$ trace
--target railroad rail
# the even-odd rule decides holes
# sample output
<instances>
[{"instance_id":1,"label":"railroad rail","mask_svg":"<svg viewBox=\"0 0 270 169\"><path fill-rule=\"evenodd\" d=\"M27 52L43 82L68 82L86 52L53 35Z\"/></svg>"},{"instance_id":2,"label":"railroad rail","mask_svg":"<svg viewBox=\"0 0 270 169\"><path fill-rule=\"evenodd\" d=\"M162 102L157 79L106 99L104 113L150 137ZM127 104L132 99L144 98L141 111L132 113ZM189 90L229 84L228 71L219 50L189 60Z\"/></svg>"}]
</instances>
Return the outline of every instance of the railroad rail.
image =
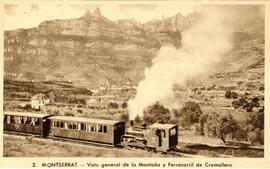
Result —
<instances>
[{"instance_id":1,"label":"railroad rail","mask_svg":"<svg viewBox=\"0 0 270 169\"><path fill-rule=\"evenodd\" d=\"M87 141L75 139L66 138L58 137L54 137L50 136L44 137L40 135L35 134L25 133L10 131L4 131L4 134L25 137L26 139L31 138L35 138L42 139L46 140L47 139L59 142L74 144L75 144L98 147L103 148L117 149L124 148L131 150L140 149L145 149L141 147L135 147L135 146L131 148L130 147L128 148L120 144L114 146L114 145L105 144L103 143L99 143ZM184 157L195 157L195 155L193 155L181 152L179 149L176 148L167 152L153 151L151 152L156 153L163 155L166 154L171 156Z\"/></svg>"},{"instance_id":2,"label":"railroad rail","mask_svg":"<svg viewBox=\"0 0 270 169\"><path fill-rule=\"evenodd\" d=\"M87 141L75 139L58 137L51 137L53 136L44 137L40 135L35 134L25 133L10 131L4 131L4 134L25 137L26 141L28 139L30 140L34 138L46 140L46 139L65 143L81 145L88 146L103 148L114 149L119 149L124 148L129 150L134 151L137 149L144 149L149 151L155 153L162 155L167 155L173 157L196 158L201 158L206 156L197 155L196 152L187 152L178 147L171 149L166 152L151 150L145 147L133 146L126 146L122 144L112 145ZM235 156L223 154L222 155L221 153L219 157L235 157ZM232 148L230 147L222 147L225 148ZM214 148L220 148L218 147L211 147ZM240 149L242 148L238 148L236 149Z\"/></svg>"},{"instance_id":3,"label":"railroad rail","mask_svg":"<svg viewBox=\"0 0 270 169\"><path fill-rule=\"evenodd\" d=\"M94 142L81 140L68 138L56 137L50 136L44 137L40 135L35 134L25 133L10 131L4 131L4 134L20 136L27 138L25 139L32 138L37 138L46 140L47 139L55 141L68 143L84 145L91 146L99 147L114 148L114 147L119 148L122 146L120 145L116 145L116 146L108 144Z\"/></svg>"}]
</instances>

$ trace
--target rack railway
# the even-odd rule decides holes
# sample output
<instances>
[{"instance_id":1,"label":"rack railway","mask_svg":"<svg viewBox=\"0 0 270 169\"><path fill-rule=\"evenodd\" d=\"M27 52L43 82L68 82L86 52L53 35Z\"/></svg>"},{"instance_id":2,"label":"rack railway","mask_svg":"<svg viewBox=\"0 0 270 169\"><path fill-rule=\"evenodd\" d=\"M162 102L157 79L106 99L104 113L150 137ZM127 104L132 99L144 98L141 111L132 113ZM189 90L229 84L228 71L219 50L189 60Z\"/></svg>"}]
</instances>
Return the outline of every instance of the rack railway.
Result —
<instances>
[{"instance_id":1,"label":"rack railway","mask_svg":"<svg viewBox=\"0 0 270 169\"><path fill-rule=\"evenodd\" d=\"M4 112L4 132L8 134L13 134L31 137L37 137L47 139L51 139L59 141L104 147L127 148L137 148L144 149L155 152L168 153L175 155L180 154L180 152L177 148L178 140L178 126L173 124L165 124L155 123L149 126L132 126L128 127L124 121L98 119L64 116L55 116L47 114L22 112Z\"/></svg>"}]
</instances>

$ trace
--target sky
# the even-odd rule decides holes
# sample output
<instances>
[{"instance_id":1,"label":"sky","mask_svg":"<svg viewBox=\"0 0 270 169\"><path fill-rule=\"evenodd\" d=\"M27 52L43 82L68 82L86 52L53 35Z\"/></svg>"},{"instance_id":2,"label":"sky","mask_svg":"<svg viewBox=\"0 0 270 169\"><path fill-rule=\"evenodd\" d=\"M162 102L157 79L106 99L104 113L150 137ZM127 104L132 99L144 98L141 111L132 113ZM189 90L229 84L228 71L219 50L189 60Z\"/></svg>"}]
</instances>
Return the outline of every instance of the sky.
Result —
<instances>
[{"instance_id":1,"label":"sky","mask_svg":"<svg viewBox=\"0 0 270 169\"><path fill-rule=\"evenodd\" d=\"M102 14L109 19L114 21L119 19L132 18L142 23L152 20L156 19L160 19L164 16L165 17L169 17L174 15L180 12L184 16L194 12L195 6L191 4L182 4L178 2L162 2L153 4L148 2L140 2L140 5L136 1L131 3L127 2L94 2L66 3L62 3L48 2L44 3L28 3L10 4L6 3L4 6L4 12L5 16L4 18L5 30L11 30L21 28L26 28L37 27L41 22L46 20L61 19L78 18L84 14L89 9L92 13L98 6Z\"/></svg>"}]
</instances>

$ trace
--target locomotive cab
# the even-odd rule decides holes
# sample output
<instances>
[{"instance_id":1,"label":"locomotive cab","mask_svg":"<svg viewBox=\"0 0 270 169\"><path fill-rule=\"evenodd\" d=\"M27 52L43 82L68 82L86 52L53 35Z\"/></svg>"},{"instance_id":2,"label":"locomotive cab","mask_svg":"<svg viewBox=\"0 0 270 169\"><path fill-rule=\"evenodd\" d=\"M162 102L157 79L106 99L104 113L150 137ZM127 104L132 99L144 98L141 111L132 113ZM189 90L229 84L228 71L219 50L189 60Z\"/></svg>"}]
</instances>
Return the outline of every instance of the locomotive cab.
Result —
<instances>
[{"instance_id":1,"label":"locomotive cab","mask_svg":"<svg viewBox=\"0 0 270 169\"><path fill-rule=\"evenodd\" d=\"M154 123L153 125L149 126L149 130L147 131L145 135L147 142L147 147L149 147L158 150L156 151L161 151L165 152L176 147L178 143L178 126L173 124L166 124Z\"/></svg>"}]
</instances>

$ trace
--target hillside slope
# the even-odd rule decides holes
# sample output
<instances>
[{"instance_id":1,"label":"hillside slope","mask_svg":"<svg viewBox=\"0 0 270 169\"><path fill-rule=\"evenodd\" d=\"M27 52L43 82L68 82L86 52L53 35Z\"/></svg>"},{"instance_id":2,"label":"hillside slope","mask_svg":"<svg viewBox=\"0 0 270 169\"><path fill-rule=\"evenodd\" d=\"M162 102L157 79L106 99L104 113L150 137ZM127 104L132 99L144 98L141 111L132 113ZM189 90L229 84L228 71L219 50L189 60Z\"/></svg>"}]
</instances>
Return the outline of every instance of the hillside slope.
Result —
<instances>
[{"instance_id":1,"label":"hillside slope","mask_svg":"<svg viewBox=\"0 0 270 169\"><path fill-rule=\"evenodd\" d=\"M181 32L189 27L195 20L199 18L198 14L192 14L185 17L179 13L172 17L152 21L142 24L133 19L128 19L111 21L102 15L98 8L92 13L89 11L81 17L76 19L54 20L42 22L37 28L25 29L21 29L10 31L5 31L4 48L4 64L5 78L19 80L57 80L70 81L77 85L94 87L102 83L109 83L121 85L128 81L136 85L144 76L144 69L151 64L151 60L161 46L168 44L172 44L177 47L181 47ZM235 42L233 51L228 56L223 64L219 65L220 71L227 70L227 72L233 72L248 69L259 61L263 62L264 54L257 53L264 50L263 17L249 17L249 19L240 23L235 23ZM256 29L249 26L256 20ZM254 6L254 14L259 10Z\"/></svg>"}]
</instances>

